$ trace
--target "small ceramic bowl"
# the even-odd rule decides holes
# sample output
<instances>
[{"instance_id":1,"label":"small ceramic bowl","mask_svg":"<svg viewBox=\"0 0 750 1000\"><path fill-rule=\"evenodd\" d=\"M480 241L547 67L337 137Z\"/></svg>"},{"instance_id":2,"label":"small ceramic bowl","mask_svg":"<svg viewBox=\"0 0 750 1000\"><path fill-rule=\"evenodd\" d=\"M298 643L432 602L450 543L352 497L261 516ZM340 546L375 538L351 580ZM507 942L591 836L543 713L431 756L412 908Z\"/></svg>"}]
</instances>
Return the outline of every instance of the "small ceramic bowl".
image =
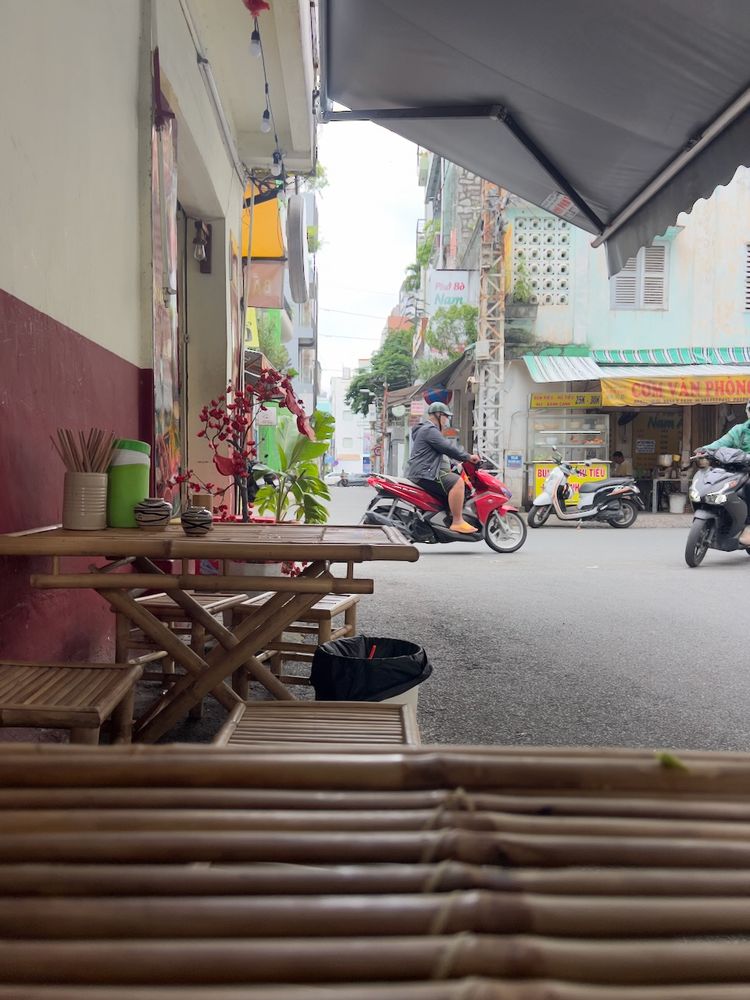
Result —
<instances>
[{"instance_id":1,"label":"small ceramic bowl","mask_svg":"<svg viewBox=\"0 0 750 1000\"><path fill-rule=\"evenodd\" d=\"M183 530L187 536L201 536L206 534L213 528L213 516L211 511L206 508L191 507L184 511L181 516L181 522Z\"/></svg>"},{"instance_id":2,"label":"small ceramic bowl","mask_svg":"<svg viewBox=\"0 0 750 1000\"><path fill-rule=\"evenodd\" d=\"M141 529L153 531L166 529L172 516L172 504L160 498L149 497L143 500L134 506L134 514L137 525Z\"/></svg>"}]
</instances>

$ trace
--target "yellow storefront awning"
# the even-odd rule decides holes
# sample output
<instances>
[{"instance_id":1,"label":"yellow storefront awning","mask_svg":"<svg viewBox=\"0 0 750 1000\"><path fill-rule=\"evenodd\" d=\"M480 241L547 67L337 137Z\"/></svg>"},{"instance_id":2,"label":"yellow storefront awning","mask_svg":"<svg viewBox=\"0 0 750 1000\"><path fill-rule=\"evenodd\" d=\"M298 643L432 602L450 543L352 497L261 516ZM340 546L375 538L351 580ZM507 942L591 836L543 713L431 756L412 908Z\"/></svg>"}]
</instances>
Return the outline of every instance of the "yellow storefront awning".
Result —
<instances>
[{"instance_id":1,"label":"yellow storefront awning","mask_svg":"<svg viewBox=\"0 0 750 1000\"><path fill-rule=\"evenodd\" d=\"M709 404L745 402L750 398L750 366L703 365L699 366L626 366L602 367L601 381L602 405L609 407L632 406L636 407L655 406Z\"/></svg>"}]
</instances>

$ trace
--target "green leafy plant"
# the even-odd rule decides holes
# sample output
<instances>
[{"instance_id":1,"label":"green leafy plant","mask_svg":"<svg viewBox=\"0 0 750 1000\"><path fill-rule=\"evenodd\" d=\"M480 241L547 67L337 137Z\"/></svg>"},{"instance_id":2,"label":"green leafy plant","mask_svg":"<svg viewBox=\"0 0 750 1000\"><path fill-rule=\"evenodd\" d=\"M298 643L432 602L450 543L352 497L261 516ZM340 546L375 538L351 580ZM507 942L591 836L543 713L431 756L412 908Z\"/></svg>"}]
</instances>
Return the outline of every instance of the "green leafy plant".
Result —
<instances>
[{"instance_id":1,"label":"green leafy plant","mask_svg":"<svg viewBox=\"0 0 750 1000\"><path fill-rule=\"evenodd\" d=\"M419 291L421 284L421 266L417 261L407 266L405 278L401 286L403 291L408 292L412 292Z\"/></svg>"},{"instance_id":2,"label":"green leafy plant","mask_svg":"<svg viewBox=\"0 0 750 1000\"><path fill-rule=\"evenodd\" d=\"M369 366L353 378L346 395L346 401L355 413L366 415L370 406L373 401L382 400L386 383L392 389L406 386L412 383L415 371L412 350L413 329L392 331L381 348L373 354Z\"/></svg>"},{"instance_id":3,"label":"green leafy plant","mask_svg":"<svg viewBox=\"0 0 750 1000\"><path fill-rule=\"evenodd\" d=\"M534 294L524 260L522 257L515 269L515 279L510 298L512 302L522 304L531 304Z\"/></svg>"},{"instance_id":4,"label":"green leafy plant","mask_svg":"<svg viewBox=\"0 0 750 1000\"><path fill-rule=\"evenodd\" d=\"M271 513L276 521L294 520L312 524L322 524L328 520L328 509L322 501L331 499L329 489L321 479L317 461L329 450L335 422L333 416L316 410L309 421L317 439L313 441L299 433L293 420L284 417L278 422L276 442L281 468L276 471L267 466L255 465L252 474L259 479L267 475L275 477L278 485L262 484L254 500L254 507L260 514Z\"/></svg>"},{"instance_id":5,"label":"green leafy plant","mask_svg":"<svg viewBox=\"0 0 750 1000\"><path fill-rule=\"evenodd\" d=\"M427 222L424 227L423 236L417 247L417 262L420 267L426 267L430 264L435 246L436 238L440 231L440 222L437 218Z\"/></svg>"}]
</instances>

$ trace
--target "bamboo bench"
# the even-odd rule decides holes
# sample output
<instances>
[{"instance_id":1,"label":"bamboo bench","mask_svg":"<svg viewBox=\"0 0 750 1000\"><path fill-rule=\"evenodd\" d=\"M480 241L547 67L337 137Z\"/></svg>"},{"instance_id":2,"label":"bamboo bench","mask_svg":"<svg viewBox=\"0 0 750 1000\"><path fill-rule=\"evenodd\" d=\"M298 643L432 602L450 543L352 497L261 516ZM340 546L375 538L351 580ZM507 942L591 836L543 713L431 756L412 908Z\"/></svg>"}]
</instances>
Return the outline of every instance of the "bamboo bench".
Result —
<instances>
[{"instance_id":1,"label":"bamboo bench","mask_svg":"<svg viewBox=\"0 0 750 1000\"><path fill-rule=\"evenodd\" d=\"M72 664L68 663L20 663L13 661L0 661L0 727L56 728L69 729L72 743L96 744L99 740L100 728L106 720L112 719L112 742L125 743L131 741L134 694L134 687L142 673L143 665L116 663Z\"/></svg>"},{"instance_id":2,"label":"bamboo bench","mask_svg":"<svg viewBox=\"0 0 750 1000\"><path fill-rule=\"evenodd\" d=\"M339 595L331 594L325 596L299 619L285 629L285 633L313 636L316 644L290 640L282 634L269 644L271 670L286 684L310 685L310 678L282 673L284 660L312 663L315 646L357 633L357 606L360 599L357 595L345 594ZM262 593L245 599L231 609L233 623L260 614L273 593ZM247 681L244 670L235 675L235 690L247 700ZM335 625L335 620L342 617L343 621Z\"/></svg>"},{"instance_id":3,"label":"bamboo bench","mask_svg":"<svg viewBox=\"0 0 750 1000\"><path fill-rule=\"evenodd\" d=\"M263 701L253 701L237 705L214 740L215 745L241 748L252 750L264 744L297 745L304 744L307 748L355 746L377 748L419 745L421 741L413 707L409 705L365 702Z\"/></svg>"}]
</instances>

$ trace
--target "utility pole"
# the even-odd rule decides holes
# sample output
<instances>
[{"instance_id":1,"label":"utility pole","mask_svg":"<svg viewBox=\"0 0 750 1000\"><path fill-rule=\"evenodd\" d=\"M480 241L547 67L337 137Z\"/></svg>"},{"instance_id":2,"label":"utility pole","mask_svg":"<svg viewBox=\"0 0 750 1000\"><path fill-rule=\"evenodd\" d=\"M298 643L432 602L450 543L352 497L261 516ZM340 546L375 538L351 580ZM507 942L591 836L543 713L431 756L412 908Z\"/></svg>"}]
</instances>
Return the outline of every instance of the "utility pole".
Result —
<instances>
[{"instance_id":1,"label":"utility pole","mask_svg":"<svg viewBox=\"0 0 750 1000\"><path fill-rule=\"evenodd\" d=\"M474 449L504 467L503 399L504 395L504 286L505 282L503 232L501 213L501 190L494 184L482 179L481 195L480 291L477 341L475 348L475 372L477 395L474 411Z\"/></svg>"},{"instance_id":2,"label":"utility pole","mask_svg":"<svg viewBox=\"0 0 750 1000\"><path fill-rule=\"evenodd\" d=\"M388 384L387 381L384 385L384 392L382 405L381 424L381 474L387 474L386 463L386 440L387 418Z\"/></svg>"}]
</instances>

